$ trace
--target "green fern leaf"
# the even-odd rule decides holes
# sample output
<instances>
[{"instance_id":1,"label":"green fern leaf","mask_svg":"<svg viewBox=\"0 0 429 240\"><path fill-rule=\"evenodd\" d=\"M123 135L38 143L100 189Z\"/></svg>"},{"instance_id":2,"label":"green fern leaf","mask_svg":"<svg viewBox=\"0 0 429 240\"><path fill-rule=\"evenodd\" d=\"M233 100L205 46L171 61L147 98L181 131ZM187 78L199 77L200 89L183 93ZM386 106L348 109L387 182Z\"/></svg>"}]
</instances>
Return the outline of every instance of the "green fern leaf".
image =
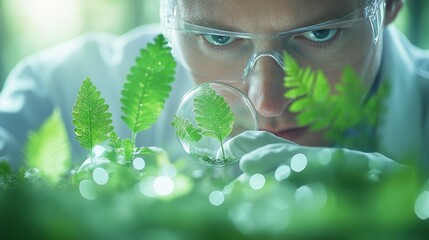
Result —
<instances>
[{"instance_id":1,"label":"green fern leaf","mask_svg":"<svg viewBox=\"0 0 429 240\"><path fill-rule=\"evenodd\" d=\"M123 114L122 119L131 130L133 134L133 141L137 132L148 129L154 123L164 107L165 100L167 99L171 90L170 84L174 81L174 76L176 64L171 54L171 50L167 45L165 38L160 34L155 39L155 43L149 43L145 49L141 50L140 55L136 60L136 64L131 69L123 88L121 101Z\"/></svg>"},{"instance_id":2,"label":"green fern leaf","mask_svg":"<svg viewBox=\"0 0 429 240\"><path fill-rule=\"evenodd\" d=\"M209 137L212 137L221 141L228 136L231 132L233 127L234 121L234 116L230 108L224 98L216 93L217 92L208 85L201 90L201 92L195 97L193 105L195 114L198 115L194 118L197 122L197 126L202 129L202 134Z\"/></svg>"},{"instance_id":3,"label":"green fern leaf","mask_svg":"<svg viewBox=\"0 0 429 240\"><path fill-rule=\"evenodd\" d=\"M200 128L196 127L189 121L178 116L174 115L173 117L173 121L171 124L176 130L176 135L183 140L187 142L195 142L199 141L202 137L202 131Z\"/></svg>"},{"instance_id":4,"label":"green fern leaf","mask_svg":"<svg viewBox=\"0 0 429 240\"><path fill-rule=\"evenodd\" d=\"M109 133L108 136L110 146L116 151L120 150L122 146L122 141L119 137L115 131L113 131Z\"/></svg>"},{"instance_id":5,"label":"green fern leaf","mask_svg":"<svg viewBox=\"0 0 429 240\"><path fill-rule=\"evenodd\" d=\"M382 89L375 95L364 102L364 98L367 92L362 81L356 72L350 67L344 68L342 77L340 82L335 85L336 93L332 95L328 81L325 75L321 70L314 72L308 68L302 69L291 56L285 54L286 74L284 86L288 89L284 96L293 100L288 110L298 114L297 117L298 124L302 126L309 126L311 130L328 129L326 135L328 140L334 140L338 143L351 142L344 138L345 131L352 128L359 128L360 125L366 128L374 126L378 120L378 114L381 110L381 101L387 95L387 91ZM364 128L361 132L367 132Z\"/></svg>"},{"instance_id":6,"label":"green fern leaf","mask_svg":"<svg viewBox=\"0 0 429 240\"><path fill-rule=\"evenodd\" d=\"M134 154L134 148L135 142L132 140L128 138L127 139L123 139L122 142L123 155L126 163L130 163L132 161Z\"/></svg>"},{"instance_id":7,"label":"green fern leaf","mask_svg":"<svg viewBox=\"0 0 429 240\"><path fill-rule=\"evenodd\" d=\"M320 70L318 71L317 72L314 87L312 90L313 94L312 96L315 102L320 103L325 103L325 102L331 95L330 86L327 79L326 78L325 74Z\"/></svg>"},{"instance_id":8,"label":"green fern leaf","mask_svg":"<svg viewBox=\"0 0 429 240\"><path fill-rule=\"evenodd\" d=\"M323 115L333 107L326 103L330 100L330 90L328 82L322 71L314 72L308 67L303 70L294 59L286 53L284 57L286 68L286 73L284 85L288 89L284 96L289 99L294 100L288 109L292 112L299 113L297 119L299 125L304 126L310 125L310 128L315 130L326 127L330 123L321 118Z\"/></svg>"},{"instance_id":9,"label":"green fern leaf","mask_svg":"<svg viewBox=\"0 0 429 240\"><path fill-rule=\"evenodd\" d=\"M60 177L66 173L71 163L71 153L70 146L65 128L60 115L59 111L55 110L52 115L48 118L37 132L33 132L29 134L28 141L25 146L24 151L26 158L26 163L28 167L38 169L42 172L42 176L46 177L51 182L55 184L59 181Z\"/></svg>"},{"instance_id":10,"label":"green fern leaf","mask_svg":"<svg viewBox=\"0 0 429 240\"><path fill-rule=\"evenodd\" d=\"M284 96L289 99L293 99L293 100L304 97L306 102L316 102L321 103L325 101L330 97L330 90L328 82L323 72L319 71L316 73L312 71L309 67L302 69L294 59L290 55L286 54L284 56L286 68L285 70L286 74L284 81L284 86L288 89ZM296 108L295 112L301 111L303 107L303 102L297 103L302 105L293 107L293 104L297 104L295 101L292 105L292 109Z\"/></svg>"},{"instance_id":11,"label":"green fern leaf","mask_svg":"<svg viewBox=\"0 0 429 240\"><path fill-rule=\"evenodd\" d=\"M366 94L365 87L357 73L350 67L346 67L343 71L341 82L335 86L339 94L333 96L332 101L335 105L336 111L339 114L335 114L335 118L333 118L335 128L339 131L343 131L349 128L362 122L367 117L363 112L364 107L363 106L364 97Z\"/></svg>"},{"instance_id":12,"label":"green fern leaf","mask_svg":"<svg viewBox=\"0 0 429 240\"><path fill-rule=\"evenodd\" d=\"M291 106L290 106L289 110L292 112L300 112L306 109L310 102L308 98L302 98L295 100Z\"/></svg>"},{"instance_id":13,"label":"green fern leaf","mask_svg":"<svg viewBox=\"0 0 429 240\"><path fill-rule=\"evenodd\" d=\"M378 123L379 119L378 116L383 114L382 113L384 112L383 103L385 98L389 95L390 91L390 89L387 83L387 81L382 81L384 82L380 85L378 90L376 94L369 98L365 104L365 108L364 109L367 122L372 126L374 126ZM379 114L374 114L377 113Z\"/></svg>"},{"instance_id":14,"label":"green fern leaf","mask_svg":"<svg viewBox=\"0 0 429 240\"><path fill-rule=\"evenodd\" d=\"M222 151L224 161L226 161L223 145L223 141L232 131L235 120L234 114L232 112L229 106L223 97L217 94L215 90L208 85L206 85L201 91L194 99L193 105L194 109L193 110L196 115L195 120L197 121L197 125L202 131L202 135L213 138L217 139L220 143Z\"/></svg>"},{"instance_id":15,"label":"green fern leaf","mask_svg":"<svg viewBox=\"0 0 429 240\"><path fill-rule=\"evenodd\" d=\"M101 143L108 139L109 133L113 131L111 116L113 116L108 112L109 106L105 102L105 101L100 95L100 93L92 83L90 79L86 78L83 82L79 90L76 102L73 108L72 117L73 115L73 123L75 127L74 131L77 139L81 145L81 146L90 150L96 145Z\"/></svg>"}]
</instances>

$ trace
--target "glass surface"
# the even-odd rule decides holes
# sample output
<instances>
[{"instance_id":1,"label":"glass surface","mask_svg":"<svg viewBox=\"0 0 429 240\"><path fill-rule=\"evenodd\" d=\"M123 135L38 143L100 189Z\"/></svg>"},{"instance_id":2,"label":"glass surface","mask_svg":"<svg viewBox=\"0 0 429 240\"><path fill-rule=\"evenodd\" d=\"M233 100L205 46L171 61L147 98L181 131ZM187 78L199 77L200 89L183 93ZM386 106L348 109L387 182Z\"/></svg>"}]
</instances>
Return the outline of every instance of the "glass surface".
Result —
<instances>
[{"instance_id":1,"label":"glass surface","mask_svg":"<svg viewBox=\"0 0 429 240\"><path fill-rule=\"evenodd\" d=\"M198 126L198 122L196 119L197 114L195 112L195 98L203 91L207 88L212 88L220 96L225 100L234 116L234 122L231 133L221 142L223 143L232 137L237 135L247 130L258 130L257 115L255 109L248 98L239 90L233 87L223 83L214 82L201 84L190 90L182 99L177 111L176 116L189 121L194 126ZM190 141L180 137L178 139L185 151L195 158L196 158L210 165L226 165L236 161L238 159L233 159L230 157L225 161L222 157L220 140L203 134L201 139L198 141Z\"/></svg>"}]
</instances>

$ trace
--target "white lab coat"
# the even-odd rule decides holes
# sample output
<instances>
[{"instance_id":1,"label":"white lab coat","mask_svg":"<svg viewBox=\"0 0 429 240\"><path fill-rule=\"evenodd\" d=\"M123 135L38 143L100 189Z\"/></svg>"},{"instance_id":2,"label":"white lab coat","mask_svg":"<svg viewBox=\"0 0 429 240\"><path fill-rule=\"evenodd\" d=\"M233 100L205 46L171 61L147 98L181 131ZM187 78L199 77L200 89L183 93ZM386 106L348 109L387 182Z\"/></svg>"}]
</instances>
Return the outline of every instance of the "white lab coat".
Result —
<instances>
[{"instance_id":1,"label":"white lab coat","mask_svg":"<svg viewBox=\"0 0 429 240\"><path fill-rule=\"evenodd\" d=\"M408 162L414 158L424 167L429 168L429 51L419 49L414 46L396 29L392 26L387 28L384 33L384 46L381 79L389 82L390 91L390 95L386 101L386 111L383 117L383 121L378 128L378 136L380 144L378 151L395 160L401 162Z\"/></svg>"},{"instance_id":2,"label":"white lab coat","mask_svg":"<svg viewBox=\"0 0 429 240\"><path fill-rule=\"evenodd\" d=\"M107 34L88 34L26 58L18 64L8 77L0 97L0 159L8 160L15 169L22 164L21 147L25 144L28 132L37 129L40 125L51 113L54 107L60 109L72 145L73 159L78 164L84 160L86 152L79 145L74 136L71 114L78 90L85 77L89 76L109 105L115 130L121 138L131 137L131 133L121 119L120 94L126 76L140 50L160 32L159 25L146 25L119 37ZM429 108L429 54L420 52L411 45L393 27L385 30L385 48L383 64L384 79L391 81L392 94L388 101L385 122L379 129L381 145L379 151L394 159L403 159L403 155L429 156ZM163 112L152 128L139 134L137 140L138 146L158 146L167 150L173 160L184 153L175 136L174 131L170 125L172 116L175 112L181 98L193 85L183 68L178 66L172 92Z\"/></svg>"}]
</instances>

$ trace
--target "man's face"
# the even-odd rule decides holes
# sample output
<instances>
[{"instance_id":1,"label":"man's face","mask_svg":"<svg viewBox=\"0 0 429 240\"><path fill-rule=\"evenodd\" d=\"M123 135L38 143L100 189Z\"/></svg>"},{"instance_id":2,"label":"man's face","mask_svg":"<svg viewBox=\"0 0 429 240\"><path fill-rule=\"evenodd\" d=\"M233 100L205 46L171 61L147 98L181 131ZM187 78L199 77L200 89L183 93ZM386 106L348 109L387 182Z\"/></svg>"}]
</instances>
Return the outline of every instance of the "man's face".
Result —
<instances>
[{"instance_id":1,"label":"man's face","mask_svg":"<svg viewBox=\"0 0 429 240\"><path fill-rule=\"evenodd\" d=\"M323 131L315 132L310 132L307 127L297 125L296 115L287 110L292 101L284 98L284 94L287 90L284 86L285 72L273 57L262 57L258 59L244 79L237 79L233 82L229 78L235 71L242 73L245 65L252 54L260 52L289 52L303 66L319 67L324 70L333 91L335 83L339 82L345 62L354 68L361 76L367 89L373 83L380 65L381 57L382 33L376 44L369 47L366 43L374 40L367 30L367 21L339 25L334 29L301 33L278 40L259 40L227 38L219 36L201 36L197 39L181 39L181 48L190 65L199 66L200 72L211 73L205 75L193 72L194 82L199 83L211 81L221 81L228 79L227 83L239 89L245 93L253 104L259 115L259 129L269 131L283 138L288 139L303 145L316 146L321 146L329 144L323 138ZM361 0L263 0L178 0L177 10L180 20L197 25L220 30L249 33L263 33L284 32L313 25L345 16L362 8ZM209 58L220 59L216 64L206 63L202 56L202 52Z\"/></svg>"}]
</instances>

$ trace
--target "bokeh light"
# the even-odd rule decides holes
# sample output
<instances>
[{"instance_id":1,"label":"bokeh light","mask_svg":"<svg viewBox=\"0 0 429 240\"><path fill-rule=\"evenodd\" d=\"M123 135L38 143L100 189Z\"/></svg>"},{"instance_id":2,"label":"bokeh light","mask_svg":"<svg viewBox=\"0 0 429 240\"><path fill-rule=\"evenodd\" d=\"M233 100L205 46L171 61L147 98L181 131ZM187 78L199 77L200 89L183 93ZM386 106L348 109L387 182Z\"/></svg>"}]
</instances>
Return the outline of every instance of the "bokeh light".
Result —
<instances>
[{"instance_id":1,"label":"bokeh light","mask_svg":"<svg viewBox=\"0 0 429 240\"><path fill-rule=\"evenodd\" d=\"M220 191L212 191L209 196L209 202L214 206L219 206L224 203L225 198L224 194Z\"/></svg>"},{"instance_id":2,"label":"bokeh light","mask_svg":"<svg viewBox=\"0 0 429 240\"><path fill-rule=\"evenodd\" d=\"M295 172L300 172L304 170L307 165L307 158L304 154L300 153L295 155L294 155L291 160L291 169Z\"/></svg>"},{"instance_id":3,"label":"bokeh light","mask_svg":"<svg viewBox=\"0 0 429 240\"><path fill-rule=\"evenodd\" d=\"M134 159L133 162L133 167L137 170L143 170L145 166L145 162L143 158L139 157L138 157Z\"/></svg>"},{"instance_id":4,"label":"bokeh light","mask_svg":"<svg viewBox=\"0 0 429 240\"><path fill-rule=\"evenodd\" d=\"M173 192L174 188L174 183L171 178L164 176L160 176L156 178L153 183L153 187L156 193L161 196L167 196L171 194Z\"/></svg>"},{"instance_id":5,"label":"bokeh light","mask_svg":"<svg viewBox=\"0 0 429 240\"><path fill-rule=\"evenodd\" d=\"M89 200L93 200L97 199L96 188L96 186L94 182L90 180L84 180L79 183L79 191L82 196L86 199Z\"/></svg>"},{"instance_id":6,"label":"bokeh light","mask_svg":"<svg viewBox=\"0 0 429 240\"><path fill-rule=\"evenodd\" d=\"M105 147L104 147L100 145L97 145L93 147L92 151L94 154L94 155L96 158L102 156L102 155L105 151L106 150Z\"/></svg>"},{"instance_id":7,"label":"bokeh light","mask_svg":"<svg viewBox=\"0 0 429 240\"><path fill-rule=\"evenodd\" d=\"M139 182L138 187L141 193L147 197L156 197L157 195L157 194L154 188L154 182L155 178L153 177L146 177Z\"/></svg>"},{"instance_id":8,"label":"bokeh light","mask_svg":"<svg viewBox=\"0 0 429 240\"><path fill-rule=\"evenodd\" d=\"M275 179L280 182L286 179L290 176L291 170L289 166L285 165L280 165L276 170L274 174L275 174Z\"/></svg>"},{"instance_id":9,"label":"bokeh light","mask_svg":"<svg viewBox=\"0 0 429 240\"><path fill-rule=\"evenodd\" d=\"M418 197L415 203L414 208L416 214L420 219L424 220L429 219L429 191L423 191Z\"/></svg>"},{"instance_id":10,"label":"bokeh light","mask_svg":"<svg viewBox=\"0 0 429 240\"><path fill-rule=\"evenodd\" d=\"M99 185L104 185L108 182L109 178L109 174L104 168L98 167L94 169L93 174L93 178L94 182L98 184Z\"/></svg>"},{"instance_id":11,"label":"bokeh light","mask_svg":"<svg viewBox=\"0 0 429 240\"><path fill-rule=\"evenodd\" d=\"M249 180L250 187L255 190L259 190L263 188L265 184L265 177L261 174L255 174L251 176Z\"/></svg>"}]
</instances>

